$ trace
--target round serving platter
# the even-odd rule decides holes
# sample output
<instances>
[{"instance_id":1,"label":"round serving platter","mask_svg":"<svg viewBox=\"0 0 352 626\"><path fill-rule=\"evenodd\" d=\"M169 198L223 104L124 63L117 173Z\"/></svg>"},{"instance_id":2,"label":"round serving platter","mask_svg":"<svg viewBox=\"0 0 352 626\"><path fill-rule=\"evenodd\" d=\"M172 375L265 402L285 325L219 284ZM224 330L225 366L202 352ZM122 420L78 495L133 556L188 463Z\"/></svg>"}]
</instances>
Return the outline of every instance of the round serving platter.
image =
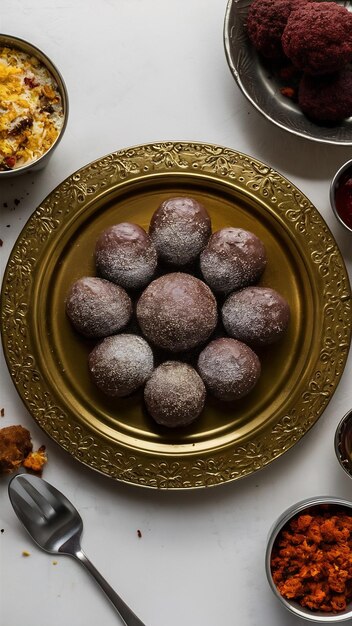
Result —
<instances>
[{"instance_id":1,"label":"round serving platter","mask_svg":"<svg viewBox=\"0 0 352 626\"><path fill-rule=\"evenodd\" d=\"M171 142L138 146L116 152L85 166L58 186L35 211L23 229L13 249L5 273L1 299L3 347L9 370L17 390L34 419L50 437L78 461L114 479L146 487L179 489L211 486L241 478L267 465L293 446L319 418L336 389L347 358L351 334L351 294L347 272L336 242L320 214L303 194L283 176L254 158L224 147L197 143ZM262 363L262 375L256 388L245 398L235 403L223 404L209 397L203 414L191 427L177 430L160 429L144 411L142 392L123 399L107 398L96 389L89 378L87 357L94 344L75 333L65 314L65 297L72 282L83 275L95 275L94 248L96 237L107 226L123 221L133 221L147 229L152 212L164 199L177 195L192 196L204 204L212 219L213 231L225 226L243 227L263 239L269 263L259 284L274 288L288 300L291 308L291 321L288 331L279 343L258 353Z\"/></svg>"}]
</instances>

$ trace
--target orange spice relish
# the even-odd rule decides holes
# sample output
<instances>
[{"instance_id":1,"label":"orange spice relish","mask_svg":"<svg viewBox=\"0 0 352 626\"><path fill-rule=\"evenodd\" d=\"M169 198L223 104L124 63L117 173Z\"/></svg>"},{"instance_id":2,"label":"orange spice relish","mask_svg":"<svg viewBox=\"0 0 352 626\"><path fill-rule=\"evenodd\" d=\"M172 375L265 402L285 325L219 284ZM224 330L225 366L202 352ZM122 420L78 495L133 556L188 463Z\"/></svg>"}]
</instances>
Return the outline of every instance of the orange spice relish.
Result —
<instances>
[{"instance_id":1,"label":"orange spice relish","mask_svg":"<svg viewBox=\"0 0 352 626\"><path fill-rule=\"evenodd\" d=\"M320 611L328 613L335 613L345 610L352 597L352 516L348 511L338 507L333 508L328 505L322 505L292 518L279 533L272 550L271 561L271 571L274 582L280 594L288 600L296 600L302 607L306 607L314 611Z\"/></svg>"},{"instance_id":2,"label":"orange spice relish","mask_svg":"<svg viewBox=\"0 0 352 626\"><path fill-rule=\"evenodd\" d=\"M352 228L352 167L342 174L335 191L335 202L336 210L338 214L344 223L350 228Z\"/></svg>"}]
</instances>

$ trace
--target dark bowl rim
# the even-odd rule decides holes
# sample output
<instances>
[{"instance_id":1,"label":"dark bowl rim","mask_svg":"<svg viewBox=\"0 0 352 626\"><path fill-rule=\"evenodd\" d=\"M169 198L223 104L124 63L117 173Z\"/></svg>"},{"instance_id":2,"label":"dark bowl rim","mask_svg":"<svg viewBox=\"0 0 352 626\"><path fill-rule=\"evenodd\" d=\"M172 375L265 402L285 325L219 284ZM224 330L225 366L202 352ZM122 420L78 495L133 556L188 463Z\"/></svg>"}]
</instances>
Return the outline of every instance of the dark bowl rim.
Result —
<instances>
[{"instance_id":1,"label":"dark bowl rim","mask_svg":"<svg viewBox=\"0 0 352 626\"><path fill-rule=\"evenodd\" d=\"M334 447L336 456L342 468L347 474L352 479L352 459L350 459L348 455L347 450L345 443L344 438L349 421L352 421L352 409L350 409L342 418L338 424L335 432L334 443Z\"/></svg>"},{"instance_id":2,"label":"dark bowl rim","mask_svg":"<svg viewBox=\"0 0 352 626\"><path fill-rule=\"evenodd\" d=\"M330 190L329 194L330 198L330 204L334 214L339 223L348 231L352 234L352 227L349 227L344 221L339 214L336 207L335 198L335 194L336 188L341 176L345 172L350 168L352 172L352 159L347 160L349 161L344 162L341 166L336 172L333 177L330 186Z\"/></svg>"}]
</instances>

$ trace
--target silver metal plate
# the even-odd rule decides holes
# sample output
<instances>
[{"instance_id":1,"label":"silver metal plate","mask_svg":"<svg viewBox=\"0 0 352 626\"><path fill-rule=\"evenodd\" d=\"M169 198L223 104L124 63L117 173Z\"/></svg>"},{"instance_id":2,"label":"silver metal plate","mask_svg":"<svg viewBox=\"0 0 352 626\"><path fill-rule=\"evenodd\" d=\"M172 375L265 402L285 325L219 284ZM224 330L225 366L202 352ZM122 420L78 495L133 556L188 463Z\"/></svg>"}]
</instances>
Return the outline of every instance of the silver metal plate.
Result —
<instances>
[{"instance_id":1,"label":"silver metal plate","mask_svg":"<svg viewBox=\"0 0 352 626\"><path fill-rule=\"evenodd\" d=\"M231 71L238 85L246 97L259 112L276 125L291 133L314 141L339 145L352 145L352 117L335 126L325 126L315 124L304 115L295 102L281 94L280 90L281 86L268 66L266 66L265 61L254 49L248 38L245 27L246 19L251 0L229 0L226 11L224 27L224 43L227 60ZM352 0L338 3L352 11Z\"/></svg>"}]
</instances>

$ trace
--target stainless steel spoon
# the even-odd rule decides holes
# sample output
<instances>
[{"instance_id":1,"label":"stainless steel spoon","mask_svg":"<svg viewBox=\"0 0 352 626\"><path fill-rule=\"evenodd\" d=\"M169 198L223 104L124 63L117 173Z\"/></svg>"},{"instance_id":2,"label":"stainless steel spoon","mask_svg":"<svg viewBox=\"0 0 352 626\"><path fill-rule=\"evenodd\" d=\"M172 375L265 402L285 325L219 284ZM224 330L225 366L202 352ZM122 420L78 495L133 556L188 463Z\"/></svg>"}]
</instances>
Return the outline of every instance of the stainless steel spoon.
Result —
<instances>
[{"instance_id":1,"label":"stainless steel spoon","mask_svg":"<svg viewBox=\"0 0 352 626\"><path fill-rule=\"evenodd\" d=\"M20 474L15 476L9 483L9 497L16 514L36 543L45 551L55 554L66 554L78 559L95 579L119 613L126 626L145 626L118 595L101 575L82 550L80 542L83 528L83 522L77 510L63 494L50 484L38 476Z\"/></svg>"}]
</instances>

